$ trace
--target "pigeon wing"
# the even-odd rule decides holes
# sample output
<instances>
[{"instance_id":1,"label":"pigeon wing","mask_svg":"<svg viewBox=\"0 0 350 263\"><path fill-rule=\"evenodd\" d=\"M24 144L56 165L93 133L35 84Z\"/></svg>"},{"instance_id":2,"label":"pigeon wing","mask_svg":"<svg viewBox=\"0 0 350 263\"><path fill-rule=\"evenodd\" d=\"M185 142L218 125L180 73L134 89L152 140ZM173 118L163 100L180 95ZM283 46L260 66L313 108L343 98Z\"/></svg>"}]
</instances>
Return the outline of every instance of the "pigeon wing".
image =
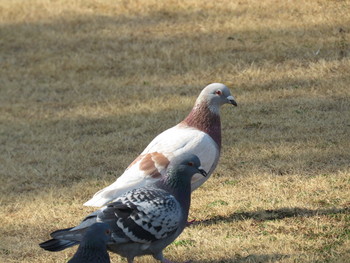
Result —
<instances>
[{"instance_id":1,"label":"pigeon wing","mask_svg":"<svg viewBox=\"0 0 350 263\"><path fill-rule=\"evenodd\" d=\"M117 226L122 232L122 237L119 233L119 238L123 238L127 237L130 241L141 243L150 243L167 237L176 231L182 219L182 211L179 203L174 197L165 191L157 189L149 189L141 188L127 193L115 201L104 208L99 216L99 220L106 222L111 220L115 221Z\"/></svg>"}]
</instances>

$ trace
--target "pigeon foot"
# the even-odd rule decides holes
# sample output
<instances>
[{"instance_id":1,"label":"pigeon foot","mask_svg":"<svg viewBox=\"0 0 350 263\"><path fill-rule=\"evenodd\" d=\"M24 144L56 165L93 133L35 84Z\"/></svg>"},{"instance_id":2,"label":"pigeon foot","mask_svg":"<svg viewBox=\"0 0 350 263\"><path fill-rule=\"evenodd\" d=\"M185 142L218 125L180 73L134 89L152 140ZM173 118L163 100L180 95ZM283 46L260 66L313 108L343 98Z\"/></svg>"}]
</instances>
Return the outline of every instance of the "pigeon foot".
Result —
<instances>
[{"instance_id":1,"label":"pigeon foot","mask_svg":"<svg viewBox=\"0 0 350 263\"><path fill-rule=\"evenodd\" d=\"M192 225L196 223L196 219L191 220L186 222L186 227L190 227Z\"/></svg>"},{"instance_id":2,"label":"pigeon foot","mask_svg":"<svg viewBox=\"0 0 350 263\"><path fill-rule=\"evenodd\" d=\"M196 219L192 219L192 220L186 222L186 227L189 227L197 223L197 220Z\"/></svg>"}]
</instances>

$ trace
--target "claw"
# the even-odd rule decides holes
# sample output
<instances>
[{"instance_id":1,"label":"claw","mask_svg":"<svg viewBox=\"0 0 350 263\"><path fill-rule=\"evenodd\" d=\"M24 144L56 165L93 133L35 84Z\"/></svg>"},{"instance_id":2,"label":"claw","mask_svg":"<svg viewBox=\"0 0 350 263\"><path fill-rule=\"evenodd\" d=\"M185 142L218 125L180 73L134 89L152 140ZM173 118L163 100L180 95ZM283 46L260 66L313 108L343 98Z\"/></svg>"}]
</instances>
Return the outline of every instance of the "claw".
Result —
<instances>
[{"instance_id":1,"label":"claw","mask_svg":"<svg viewBox=\"0 0 350 263\"><path fill-rule=\"evenodd\" d=\"M194 218L193 220L187 221L186 226L187 227L188 227L194 224L195 222L196 224L196 220Z\"/></svg>"}]
</instances>

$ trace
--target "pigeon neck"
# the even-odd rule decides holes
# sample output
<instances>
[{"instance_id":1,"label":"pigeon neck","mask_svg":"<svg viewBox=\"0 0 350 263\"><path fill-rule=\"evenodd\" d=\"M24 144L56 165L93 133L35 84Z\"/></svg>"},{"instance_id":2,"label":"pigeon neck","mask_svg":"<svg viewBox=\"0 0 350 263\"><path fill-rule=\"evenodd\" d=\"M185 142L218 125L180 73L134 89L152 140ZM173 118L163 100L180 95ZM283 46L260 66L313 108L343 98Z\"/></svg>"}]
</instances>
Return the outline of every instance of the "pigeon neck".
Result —
<instances>
[{"instance_id":1,"label":"pigeon neck","mask_svg":"<svg viewBox=\"0 0 350 263\"><path fill-rule=\"evenodd\" d=\"M101 240L102 241L98 240L97 239L97 243L96 240L91 240L87 239L83 241L81 245L83 245L81 246L85 248L83 249L96 250L94 251L102 249L105 247L105 242Z\"/></svg>"},{"instance_id":2,"label":"pigeon neck","mask_svg":"<svg viewBox=\"0 0 350 263\"><path fill-rule=\"evenodd\" d=\"M215 142L216 142L220 150L221 144L221 125L219 111L219 106L214 105L210 108L206 101L198 101L189 114L182 122L184 124L188 126L196 128L210 135Z\"/></svg>"},{"instance_id":3,"label":"pigeon neck","mask_svg":"<svg viewBox=\"0 0 350 263\"><path fill-rule=\"evenodd\" d=\"M106 244L103 242L98 243L100 244L96 244L96 242L81 242L83 243L79 246L78 250L70 262L87 262L83 259L90 259L89 263L91 259L95 259L96 260L92 262L110 262L109 254L108 253L106 249Z\"/></svg>"},{"instance_id":4,"label":"pigeon neck","mask_svg":"<svg viewBox=\"0 0 350 263\"><path fill-rule=\"evenodd\" d=\"M189 178L185 178L185 176L181 174L184 172L180 170L176 171L173 171L171 167L168 167L167 175L160 181L156 183L156 184L175 197L175 198L181 205L186 218L187 219L189 207L190 207L191 193L191 179Z\"/></svg>"}]
</instances>

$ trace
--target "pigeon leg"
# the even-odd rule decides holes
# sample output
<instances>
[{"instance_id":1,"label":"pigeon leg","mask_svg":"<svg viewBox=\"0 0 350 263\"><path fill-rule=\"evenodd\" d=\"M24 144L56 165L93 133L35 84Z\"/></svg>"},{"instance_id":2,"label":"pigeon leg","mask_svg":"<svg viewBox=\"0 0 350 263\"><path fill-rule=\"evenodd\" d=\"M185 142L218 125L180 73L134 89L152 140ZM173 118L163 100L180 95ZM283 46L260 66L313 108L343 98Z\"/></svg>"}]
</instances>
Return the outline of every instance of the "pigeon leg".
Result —
<instances>
[{"instance_id":1,"label":"pigeon leg","mask_svg":"<svg viewBox=\"0 0 350 263\"><path fill-rule=\"evenodd\" d=\"M186 222L186 227L188 227L196 223L196 219L191 220Z\"/></svg>"}]
</instances>

